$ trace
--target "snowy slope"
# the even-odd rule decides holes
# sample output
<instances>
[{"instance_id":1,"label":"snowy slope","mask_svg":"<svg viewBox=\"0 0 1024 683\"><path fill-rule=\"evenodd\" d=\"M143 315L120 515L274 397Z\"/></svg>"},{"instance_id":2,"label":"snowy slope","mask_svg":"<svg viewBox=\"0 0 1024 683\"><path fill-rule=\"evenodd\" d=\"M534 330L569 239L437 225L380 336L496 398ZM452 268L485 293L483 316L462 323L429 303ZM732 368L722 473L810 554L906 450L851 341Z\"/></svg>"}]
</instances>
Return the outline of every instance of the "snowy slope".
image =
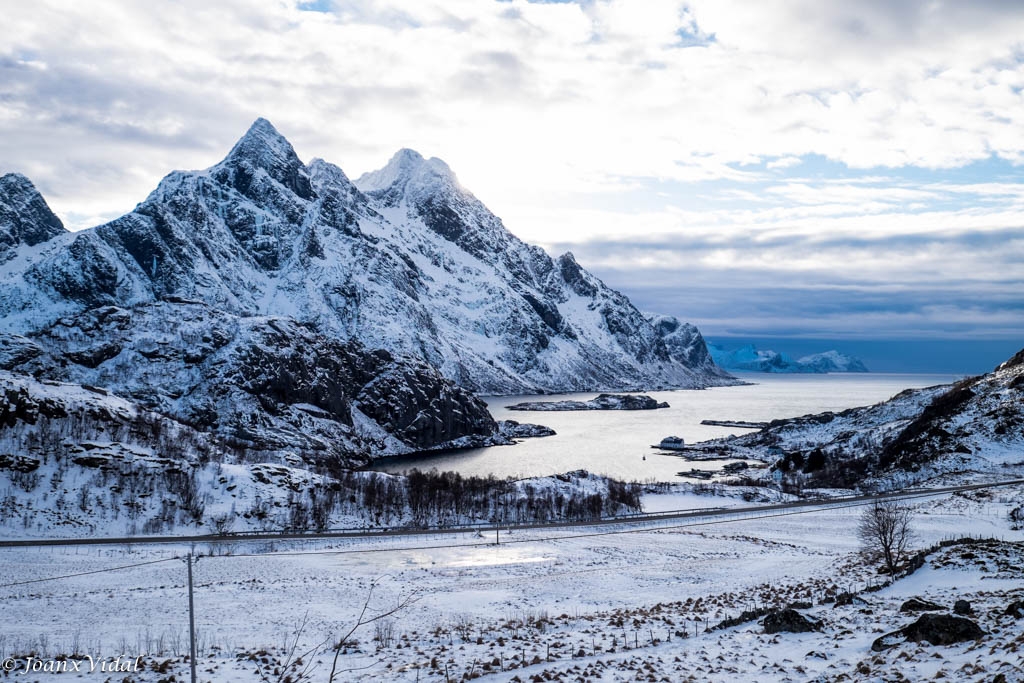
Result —
<instances>
[{"instance_id":1,"label":"snowy slope","mask_svg":"<svg viewBox=\"0 0 1024 683\"><path fill-rule=\"evenodd\" d=\"M709 443L709 447L775 462L789 480L811 486L849 486L865 484L885 487L919 482L943 475L958 479L1019 476L1024 470L1024 350L990 373L948 385L902 392L890 400L868 407L774 421L759 432Z\"/></svg>"},{"instance_id":2,"label":"snowy slope","mask_svg":"<svg viewBox=\"0 0 1024 683\"><path fill-rule=\"evenodd\" d=\"M270 123L260 118L219 164L203 171L170 173L134 211L108 224L74 234L52 234L40 244L23 239L0 268L0 321L8 332L26 333L49 325L62 316L103 305L129 306L174 297L192 298L237 316L288 316L329 336L355 339L367 346L420 357L461 386L486 393L705 386L732 381L721 373L674 360L656 331L623 295L608 288L566 254L556 259L514 237L457 179L445 163L403 149L386 167L353 184L341 169L319 159L305 165Z\"/></svg>"},{"instance_id":3,"label":"snowy slope","mask_svg":"<svg viewBox=\"0 0 1024 683\"><path fill-rule=\"evenodd\" d=\"M302 367L294 364L295 347L274 350L274 338L304 341L308 352L317 352L315 338L285 335L282 319L230 321L223 313L206 328L199 303L192 312L178 310L179 328L152 332L150 346L126 345L117 356L138 375L121 375L116 362L81 376L108 380L130 396L119 396L92 384L73 384L0 371L0 538L94 535L113 536L162 533L381 525L443 525L501 518L511 521L540 521L636 511L640 489L582 472L529 480L465 480L447 475L402 476L342 469L370 452L408 452L412 438L438 438L431 430L456 428L458 419L476 418L473 404L445 410L445 404L466 395L433 373L442 388L429 404L410 415L409 407L421 403L416 397L391 396L406 387L430 388L393 376L413 372L434 373L428 366L410 367L377 352L371 357L335 347L338 357L322 354L321 377L301 377ZM209 359L180 362L181 340L197 330L225 335L205 349ZM447 446L511 443L507 435L532 426L503 424L494 436L465 435ZM146 328L145 310L104 309L103 316ZM352 401L330 383L358 386L361 372L375 378ZM287 389L310 403L285 403L280 396L282 371L295 385ZM37 357L37 371L62 361L44 354ZM240 357L255 353L262 357L255 363L238 362ZM152 402L178 418L149 410ZM187 389L188 375L196 382L193 391L168 392ZM388 365L387 372L373 372L373 363ZM68 334L68 346L87 341ZM212 372L218 382L195 381ZM484 409L487 430L497 428ZM146 393L159 380L159 396ZM138 361L137 354L150 355L150 362Z\"/></svg>"}]
</instances>

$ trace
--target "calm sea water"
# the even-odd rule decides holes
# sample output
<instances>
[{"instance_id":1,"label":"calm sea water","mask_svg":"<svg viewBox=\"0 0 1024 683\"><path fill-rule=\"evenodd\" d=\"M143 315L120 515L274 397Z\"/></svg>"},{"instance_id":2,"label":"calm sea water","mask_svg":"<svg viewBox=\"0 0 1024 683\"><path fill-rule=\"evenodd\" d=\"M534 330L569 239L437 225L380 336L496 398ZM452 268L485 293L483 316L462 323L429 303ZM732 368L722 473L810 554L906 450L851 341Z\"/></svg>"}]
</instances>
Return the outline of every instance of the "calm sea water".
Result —
<instances>
[{"instance_id":1,"label":"calm sea water","mask_svg":"<svg viewBox=\"0 0 1024 683\"><path fill-rule=\"evenodd\" d=\"M703 419L761 421L873 404L887 399L905 389L950 383L959 377L950 375L890 374L772 375L757 373L734 373L752 385L692 391L647 392L652 398L669 403L671 408L645 411L520 412L506 410L506 406L526 400L591 399L596 393L484 398L496 420L509 419L546 425L556 430L556 436L523 440L520 444L380 461L375 469L398 473L412 468L449 470L468 475L511 477L542 476L580 469L628 480L678 481L677 472L699 466L672 455L661 455L649 446L670 435L682 436L688 443L749 431L737 428L702 426Z\"/></svg>"}]
</instances>

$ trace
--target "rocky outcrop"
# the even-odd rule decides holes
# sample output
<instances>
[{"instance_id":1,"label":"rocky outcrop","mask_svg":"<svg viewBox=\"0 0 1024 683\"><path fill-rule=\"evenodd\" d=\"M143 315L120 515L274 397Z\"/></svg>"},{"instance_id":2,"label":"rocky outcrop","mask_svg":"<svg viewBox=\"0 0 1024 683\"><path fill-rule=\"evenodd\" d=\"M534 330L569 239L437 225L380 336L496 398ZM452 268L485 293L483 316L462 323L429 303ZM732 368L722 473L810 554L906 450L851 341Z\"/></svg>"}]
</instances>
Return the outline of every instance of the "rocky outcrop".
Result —
<instances>
[{"instance_id":1,"label":"rocky outcrop","mask_svg":"<svg viewBox=\"0 0 1024 683\"><path fill-rule=\"evenodd\" d=\"M514 420L503 420L499 422L499 430L501 434L511 439L531 438L553 436L556 434L555 430L545 426L541 425L526 423L520 423Z\"/></svg>"},{"instance_id":2,"label":"rocky outcrop","mask_svg":"<svg viewBox=\"0 0 1024 683\"><path fill-rule=\"evenodd\" d=\"M558 401L548 402L540 401L519 403L507 406L507 410L526 411L577 411L600 410L648 410L666 408L671 407L665 402L659 402L650 396L642 395L629 395L601 394L595 398L588 401Z\"/></svg>"},{"instance_id":3,"label":"rocky outcrop","mask_svg":"<svg viewBox=\"0 0 1024 683\"><path fill-rule=\"evenodd\" d=\"M784 609L769 613L763 620L763 626L766 634L773 634L783 632L799 633L820 630L821 626L818 622L810 620L795 609Z\"/></svg>"},{"instance_id":4,"label":"rocky outcrop","mask_svg":"<svg viewBox=\"0 0 1024 683\"><path fill-rule=\"evenodd\" d=\"M482 401L439 375L432 367L418 360L410 359L403 363L393 363L359 390L356 399L359 410L401 441L419 450L431 449L455 439L474 436L487 437L494 435L498 427Z\"/></svg>"},{"instance_id":5,"label":"rocky outcrop","mask_svg":"<svg viewBox=\"0 0 1024 683\"><path fill-rule=\"evenodd\" d=\"M104 388L150 410L255 451L291 451L312 463L364 464L368 457L443 447L456 441L471 445L504 441L485 404L419 360L395 356L384 350L369 351L357 342L334 340L288 318L235 316L197 302L168 301L125 308L109 306L66 317L34 335L36 346L46 351L17 366L16 370L42 378Z\"/></svg>"},{"instance_id":6,"label":"rocky outcrop","mask_svg":"<svg viewBox=\"0 0 1024 683\"><path fill-rule=\"evenodd\" d=\"M928 611L944 611L946 608L941 605L918 597L912 597L904 602L900 608L900 612L909 613Z\"/></svg>"},{"instance_id":7,"label":"rocky outcrop","mask_svg":"<svg viewBox=\"0 0 1024 683\"><path fill-rule=\"evenodd\" d=\"M958 615L963 616L969 616L973 615L973 611L971 603L968 601L963 599L959 599L954 602L953 612Z\"/></svg>"},{"instance_id":8,"label":"rocky outcrop","mask_svg":"<svg viewBox=\"0 0 1024 683\"><path fill-rule=\"evenodd\" d=\"M924 641L934 645L949 645L970 640L976 640L984 636L985 632L973 621L963 617L946 614L935 614L930 613L922 615L914 622L898 630L887 634L875 640L872 645L872 650L878 652L894 647L903 641L920 642Z\"/></svg>"},{"instance_id":9,"label":"rocky outcrop","mask_svg":"<svg viewBox=\"0 0 1024 683\"><path fill-rule=\"evenodd\" d=\"M674 360L690 367L701 368L709 372L727 375L715 363L701 334L697 327L689 323L683 322L672 316L660 315L649 315L648 319L659 337L664 343L669 354Z\"/></svg>"},{"instance_id":10,"label":"rocky outcrop","mask_svg":"<svg viewBox=\"0 0 1024 683\"><path fill-rule=\"evenodd\" d=\"M21 245L36 246L66 232L61 221L51 210L43 198L28 178L20 174L10 173L0 177L0 263L9 260L13 255L13 251Z\"/></svg>"}]
</instances>

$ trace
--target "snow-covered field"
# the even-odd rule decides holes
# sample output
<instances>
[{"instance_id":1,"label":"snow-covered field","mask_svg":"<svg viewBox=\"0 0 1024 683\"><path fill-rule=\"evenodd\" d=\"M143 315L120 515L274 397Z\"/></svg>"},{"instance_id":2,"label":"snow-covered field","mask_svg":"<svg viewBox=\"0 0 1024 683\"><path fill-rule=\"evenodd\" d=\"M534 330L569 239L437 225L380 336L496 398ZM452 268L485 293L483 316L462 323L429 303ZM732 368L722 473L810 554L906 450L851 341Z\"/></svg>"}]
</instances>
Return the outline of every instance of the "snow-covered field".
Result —
<instances>
[{"instance_id":1,"label":"snow-covered field","mask_svg":"<svg viewBox=\"0 0 1024 683\"><path fill-rule=\"evenodd\" d=\"M1024 599L1024 551L1012 544L999 562L980 551L971 559L958 547L939 552L916 574L849 606L818 605L825 597L879 582L882 577L859 557L855 531L859 507L699 524L689 521L637 530L624 527L502 532L500 545L474 534L216 549L201 547L2 549L0 656L35 653L43 658L80 653L98 658L143 656L144 670L127 674L132 681L185 680L188 675L186 567L173 557L190 551L205 555L195 566L195 600L200 649L199 680L224 681L280 680L312 665L311 680L327 680L332 655L324 648L309 656L308 650L343 636L355 622L369 595L369 615L411 596L414 602L390 618L361 627L338 659L339 680L462 680L482 675L497 681L562 680L886 680L933 678L941 671L948 680L1022 680L1021 622L1000 615L1011 599ZM980 494L955 495L916 502L917 548L964 534L1022 542L1022 532L1011 530L1007 514L1024 492L1008 488ZM882 653L871 652L872 640L913 620L897 611L902 600L919 594L948 606L959 597L972 601L979 626L990 633L978 642L943 647L908 643ZM804 612L825 622L821 633L766 635L756 622L706 634L706 626L758 606L813 602ZM649 495L646 509L736 505L736 500L672 495L659 502ZM6 584L155 561L132 568L14 586ZM281 665L297 632L302 665L286 671ZM50 680L51 674L14 675L11 680ZM85 680L107 680L98 672L77 674Z\"/></svg>"}]
</instances>

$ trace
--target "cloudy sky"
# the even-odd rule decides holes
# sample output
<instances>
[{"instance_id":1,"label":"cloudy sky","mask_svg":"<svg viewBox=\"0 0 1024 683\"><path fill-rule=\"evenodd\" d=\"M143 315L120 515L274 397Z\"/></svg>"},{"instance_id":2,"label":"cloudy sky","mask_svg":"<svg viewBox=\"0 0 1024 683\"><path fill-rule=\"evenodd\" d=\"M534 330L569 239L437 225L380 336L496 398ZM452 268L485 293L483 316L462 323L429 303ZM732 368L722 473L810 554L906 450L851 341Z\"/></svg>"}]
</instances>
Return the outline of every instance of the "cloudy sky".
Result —
<instances>
[{"instance_id":1,"label":"cloudy sky","mask_svg":"<svg viewBox=\"0 0 1024 683\"><path fill-rule=\"evenodd\" d=\"M583 263L642 307L694 320L711 337L864 340L999 340L1012 347L1024 335L1024 4L1017 2L915 2L868 0L854 3L627 0L544 2L481 0L246 0L34 2L6 4L0 35L0 172L20 171L33 179L70 228L88 227L133 208L171 168L205 168L220 159L256 116L266 116L292 141L303 160L321 155L354 176L382 165L399 146L444 159L513 232L556 253L571 249Z\"/></svg>"}]
</instances>

